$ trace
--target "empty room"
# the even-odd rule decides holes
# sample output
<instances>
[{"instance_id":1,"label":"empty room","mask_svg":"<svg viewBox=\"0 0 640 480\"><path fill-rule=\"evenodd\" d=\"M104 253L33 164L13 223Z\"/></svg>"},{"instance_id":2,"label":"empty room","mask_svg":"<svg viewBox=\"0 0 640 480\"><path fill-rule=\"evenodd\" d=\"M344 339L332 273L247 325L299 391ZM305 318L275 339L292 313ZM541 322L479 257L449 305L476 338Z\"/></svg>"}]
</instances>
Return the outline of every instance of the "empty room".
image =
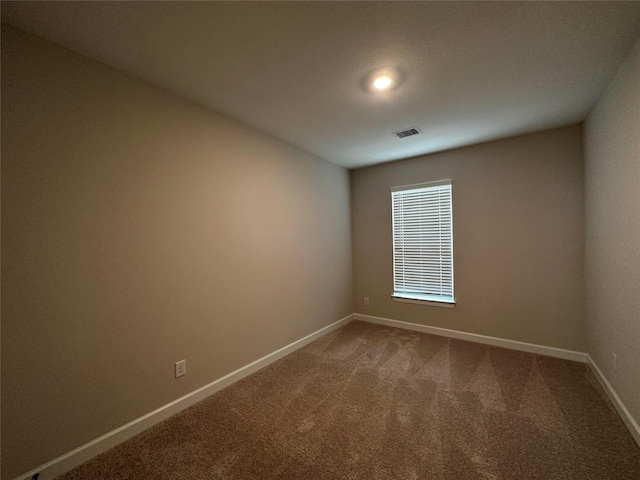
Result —
<instances>
[{"instance_id":1,"label":"empty room","mask_svg":"<svg viewBox=\"0 0 640 480\"><path fill-rule=\"evenodd\" d=\"M403 2L1 1L1 308L0 473L2 480L174 479L639 480L640 472L640 2Z\"/></svg>"}]
</instances>

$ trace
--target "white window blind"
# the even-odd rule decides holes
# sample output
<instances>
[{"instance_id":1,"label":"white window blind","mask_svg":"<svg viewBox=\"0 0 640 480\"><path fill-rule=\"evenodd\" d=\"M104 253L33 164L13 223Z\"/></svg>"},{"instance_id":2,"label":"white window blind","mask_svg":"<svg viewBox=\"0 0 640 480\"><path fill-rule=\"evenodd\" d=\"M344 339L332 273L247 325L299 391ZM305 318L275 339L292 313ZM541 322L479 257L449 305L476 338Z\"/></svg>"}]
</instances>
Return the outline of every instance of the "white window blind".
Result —
<instances>
[{"instance_id":1,"label":"white window blind","mask_svg":"<svg viewBox=\"0 0 640 480\"><path fill-rule=\"evenodd\" d=\"M394 297L422 300L454 303L453 256L452 199L451 181L392 188L393 265L394 269Z\"/></svg>"}]
</instances>

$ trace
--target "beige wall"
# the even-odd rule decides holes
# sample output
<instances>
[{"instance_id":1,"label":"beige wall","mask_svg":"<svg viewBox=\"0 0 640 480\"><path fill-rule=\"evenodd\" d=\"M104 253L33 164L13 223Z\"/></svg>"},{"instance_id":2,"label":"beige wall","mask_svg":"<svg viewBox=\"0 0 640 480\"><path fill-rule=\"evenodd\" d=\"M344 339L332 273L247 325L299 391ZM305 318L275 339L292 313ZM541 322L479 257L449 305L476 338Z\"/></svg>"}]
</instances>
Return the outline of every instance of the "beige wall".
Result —
<instances>
[{"instance_id":1,"label":"beige wall","mask_svg":"<svg viewBox=\"0 0 640 480\"><path fill-rule=\"evenodd\" d=\"M353 171L351 175L354 266L354 309L359 313L538 344L582 351L585 347L583 279L583 187L581 126L575 126L513 138ZM455 307L451 309L393 302L390 296L393 289L390 196L390 187L433 181L452 178L453 184ZM363 306L364 296L370 297L370 306Z\"/></svg>"},{"instance_id":2,"label":"beige wall","mask_svg":"<svg viewBox=\"0 0 640 480\"><path fill-rule=\"evenodd\" d=\"M640 38L615 77L585 122L586 260L585 264L586 284L588 351L614 388L636 421L640 424ZM616 370L613 359L614 353L618 356Z\"/></svg>"},{"instance_id":3,"label":"beige wall","mask_svg":"<svg viewBox=\"0 0 640 480\"><path fill-rule=\"evenodd\" d=\"M3 26L2 50L2 478L10 479L351 313L352 309L349 177L346 170L141 83L87 59ZM187 358L188 375L173 379L173 362Z\"/></svg>"}]
</instances>

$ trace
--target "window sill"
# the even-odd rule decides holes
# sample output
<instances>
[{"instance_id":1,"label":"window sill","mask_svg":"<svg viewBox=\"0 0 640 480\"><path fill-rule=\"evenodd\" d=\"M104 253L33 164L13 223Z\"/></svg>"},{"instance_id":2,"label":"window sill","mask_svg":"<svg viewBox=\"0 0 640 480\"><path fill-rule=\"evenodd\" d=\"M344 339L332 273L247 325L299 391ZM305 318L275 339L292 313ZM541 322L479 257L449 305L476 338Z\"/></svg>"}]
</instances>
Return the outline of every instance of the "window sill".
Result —
<instances>
[{"instance_id":1,"label":"window sill","mask_svg":"<svg viewBox=\"0 0 640 480\"><path fill-rule=\"evenodd\" d=\"M427 306L432 306L444 308L454 308L456 304L454 300L453 302L440 300L426 299L416 297L404 296L400 296L395 294L391 296L393 301L403 303L408 303Z\"/></svg>"}]
</instances>

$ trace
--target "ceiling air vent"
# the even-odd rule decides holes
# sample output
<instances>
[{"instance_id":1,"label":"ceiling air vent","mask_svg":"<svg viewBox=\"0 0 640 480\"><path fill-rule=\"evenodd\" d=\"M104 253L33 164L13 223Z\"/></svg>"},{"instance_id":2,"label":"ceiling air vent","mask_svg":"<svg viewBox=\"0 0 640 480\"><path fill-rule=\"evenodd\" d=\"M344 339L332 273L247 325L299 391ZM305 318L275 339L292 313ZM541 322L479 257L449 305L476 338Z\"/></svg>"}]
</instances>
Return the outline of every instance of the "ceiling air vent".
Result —
<instances>
[{"instance_id":1,"label":"ceiling air vent","mask_svg":"<svg viewBox=\"0 0 640 480\"><path fill-rule=\"evenodd\" d=\"M403 138L423 133L420 129L419 127L415 126L400 131L394 132L392 133L395 135L399 138Z\"/></svg>"}]
</instances>

